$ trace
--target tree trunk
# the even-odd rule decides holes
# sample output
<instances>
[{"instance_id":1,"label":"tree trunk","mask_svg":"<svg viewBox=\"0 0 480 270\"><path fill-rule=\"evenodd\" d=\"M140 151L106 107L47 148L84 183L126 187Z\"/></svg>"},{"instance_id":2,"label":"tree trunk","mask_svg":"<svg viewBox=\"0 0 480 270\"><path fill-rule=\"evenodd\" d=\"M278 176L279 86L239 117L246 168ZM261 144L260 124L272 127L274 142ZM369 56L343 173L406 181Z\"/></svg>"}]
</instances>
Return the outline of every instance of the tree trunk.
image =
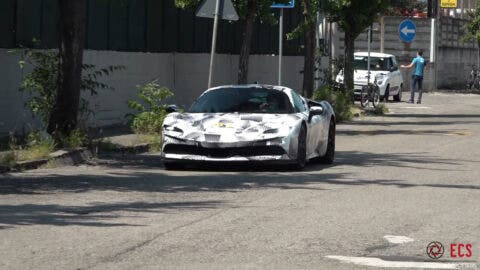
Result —
<instances>
[{"instance_id":1,"label":"tree trunk","mask_svg":"<svg viewBox=\"0 0 480 270\"><path fill-rule=\"evenodd\" d=\"M53 135L57 142L64 136L68 136L72 130L76 128L80 98L81 77L86 23L86 0L58 0L59 6L59 20L58 24L59 32L59 60L56 101L50 116L48 127L48 132Z\"/></svg>"},{"instance_id":2,"label":"tree trunk","mask_svg":"<svg viewBox=\"0 0 480 270\"><path fill-rule=\"evenodd\" d=\"M345 31L345 37L344 44L345 48L344 71L344 80L345 86L347 90L353 92L354 86L354 72L353 68L354 56L354 48L355 36L350 33L349 31Z\"/></svg>"},{"instance_id":3,"label":"tree trunk","mask_svg":"<svg viewBox=\"0 0 480 270\"><path fill-rule=\"evenodd\" d=\"M303 0L303 5L304 11L303 11L305 27L304 38L304 62L303 85L303 89L302 93L305 97L310 98L313 93L314 83L315 61L315 43L316 29L315 14L310 14L315 11L312 9L311 0Z\"/></svg>"},{"instance_id":4,"label":"tree trunk","mask_svg":"<svg viewBox=\"0 0 480 270\"><path fill-rule=\"evenodd\" d=\"M238 75L238 84L246 84L248 81L248 75L249 59L253 33L255 24L257 0L247 0L247 12L242 33L242 42L240 50L239 62Z\"/></svg>"}]
</instances>

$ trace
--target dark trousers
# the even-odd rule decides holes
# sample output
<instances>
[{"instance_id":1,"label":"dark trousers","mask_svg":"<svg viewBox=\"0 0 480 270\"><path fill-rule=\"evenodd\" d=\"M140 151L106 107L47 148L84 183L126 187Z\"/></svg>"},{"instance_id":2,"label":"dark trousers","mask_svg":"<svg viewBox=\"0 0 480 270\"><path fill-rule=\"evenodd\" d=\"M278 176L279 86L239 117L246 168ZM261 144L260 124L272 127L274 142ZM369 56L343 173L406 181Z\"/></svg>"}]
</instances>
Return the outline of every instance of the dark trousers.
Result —
<instances>
[{"instance_id":1,"label":"dark trousers","mask_svg":"<svg viewBox=\"0 0 480 270\"><path fill-rule=\"evenodd\" d=\"M419 95L418 97L418 101L421 101L423 89L422 90L423 77L421 76L416 75L412 75L411 86L411 94L410 101L414 102L414 97L415 87L417 84L418 88Z\"/></svg>"}]
</instances>

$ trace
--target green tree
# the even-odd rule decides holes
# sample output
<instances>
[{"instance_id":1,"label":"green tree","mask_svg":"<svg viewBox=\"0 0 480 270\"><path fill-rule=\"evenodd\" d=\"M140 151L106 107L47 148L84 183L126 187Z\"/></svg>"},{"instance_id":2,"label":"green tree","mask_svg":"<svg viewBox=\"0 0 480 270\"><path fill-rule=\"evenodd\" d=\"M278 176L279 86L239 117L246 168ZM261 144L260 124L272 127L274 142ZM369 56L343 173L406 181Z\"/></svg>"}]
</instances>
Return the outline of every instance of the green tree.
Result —
<instances>
[{"instance_id":1,"label":"green tree","mask_svg":"<svg viewBox=\"0 0 480 270\"><path fill-rule=\"evenodd\" d=\"M58 142L64 137L68 137L72 131L76 128L78 119L78 112L80 104L81 82L81 78L83 62L83 53L85 41L86 23L86 0L58 0L59 10L59 41L58 45L59 49L59 54L57 83L57 92L49 121L47 130Z\"/></svg>"},{"instance_id":2,"label":"green tree","mask_svg":"<svg viewBox=\"0 0 480 270\"><path fill-rule=\"evenodd\" d=\"M476 9L469 12L468 15L470 19L465 26L465 32L463 38L464 41L472 41L477 43L477 49L480 54L480 0L477 0L477 2ZM480 55L477 54L477 65L480 61Z\"/></svg>"},{"instance_id":3,"label":"green tree","mask_svg":"<svg viewBox=\"0 0 480 270\"><path fill-rule=\"evenodd\" d=\"M307 97L311 97L313 93L314 84L315 62L316 57L315 52L316 22L316 15L320 8L320 4L319 0L302 0L303 25L304 27L304 62L303 85L303 94Z\"/></svg>"},{"instance_id":4,"label":"green tree","mask_svg":"<svg viewBox=\"0 0 480 270\"><path fill-rule=\"evenodd\" d=\"M238 84L244 84L248 82L248 70L250 51L252 42L252 38L254 30L255 22L258 19L263 22L274 24L277 22L270 6L275 2L278 3L288 3L290 0L232 0L233 3L243 25L242 32L242 43L240 49L238 72ZM176 6L182 8L196 8L204 0L175 0Z\"/></svg>"},{"instance_id":5,"label":"green tree","mask_svg":"<svg viewBox=\"0 0 480 270\"><path fill-rule=\"evenodd\" d=\"M390 0L364 0L360 1L356 0L325 0L325 9L328 14L330 21L337 22L340 28L345 32L344 47L344 76L346 89L350 91L353 90L354 84L353 71L354 49L355 45L354 44L356 38L370 25L377 19L378 15L386 10L390 4Z\"/></svg>"},{"instance_id":6,"label":"green tree","mask_svg":"<svg viewBox=\"0 0 480 270\"><path fill-rule=\"evenodd\" d=\"M312 97L315 77L314 75L315 71L316 53L316 44L315 40L316 36L317 12L320 10L321 0L301 0L297 2L301 5L302 16L303 16L302 20L292 32L287 34L287 38L290 40L303 38L304 42L304 59L303 80L302 95L308 97Z\"/></svg>"},{"instance_id":7,"label":"green tree","mask_svg":"<svg viewBox=\"0 0 480 270\"><path fill-rule=\"evenodd\" d=\"M419 0L391 0L389 8L387 9L385 13L386 15L397 16L404 16L408 14L413 14L414 10L421 11L419 12L428 11L428 2L432 2L432 0L425 1Z\"/></svg>"}]
</instances>

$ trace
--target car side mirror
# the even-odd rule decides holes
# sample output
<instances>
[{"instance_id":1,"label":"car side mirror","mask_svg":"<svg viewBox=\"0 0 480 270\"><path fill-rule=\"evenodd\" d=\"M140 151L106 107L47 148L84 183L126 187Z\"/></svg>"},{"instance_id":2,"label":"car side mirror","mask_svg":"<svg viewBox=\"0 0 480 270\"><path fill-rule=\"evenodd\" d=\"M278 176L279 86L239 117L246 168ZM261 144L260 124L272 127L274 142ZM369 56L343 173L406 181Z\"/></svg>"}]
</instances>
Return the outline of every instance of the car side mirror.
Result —
<instances>
[{"instance_id":1,"label":"car side mirror","mask_svg":"<svg viewBox=\"0 0 480 270\"><path fill-rule=\"evenodd\" d=\"M177 105L173 104L169 105L166 108L166 112L169 113L178 112L180 109Z\"/></svg>"},{"instance_id":2,"label":"car side mirror","mask_svg":"<svg viewBox=\"0 0 480 270\"><path fill-rule=\"evenodd\" d=\"M311 108L310 106L309 116L309 120L310 122L313 117L314 116L323 114L324 110L323 107L319 106L312 106Z\"/></svg>"},{"instance_id":3,"label":"car side mirror","mask_svg":"<svg viewBox=\"0 0 480 270\"><path fill-rule=\"evenodd\" d=\"M390 71L393 72L398 70L398 66L392 66L391 68L390 66Z\"/></svg>"}]
</instances>

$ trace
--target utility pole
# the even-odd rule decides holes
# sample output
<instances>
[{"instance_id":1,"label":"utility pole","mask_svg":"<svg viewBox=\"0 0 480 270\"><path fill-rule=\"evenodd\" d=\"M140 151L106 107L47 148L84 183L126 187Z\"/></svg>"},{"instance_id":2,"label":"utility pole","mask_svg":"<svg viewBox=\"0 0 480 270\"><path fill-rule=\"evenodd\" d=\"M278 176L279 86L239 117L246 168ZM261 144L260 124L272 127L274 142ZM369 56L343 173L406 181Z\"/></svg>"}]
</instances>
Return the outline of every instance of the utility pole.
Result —
<instances>
[{"instance_id":1,"label":"utility pole","mask_svg":"<svg viewBox=\"0 0 480 270\"><path fill-rule=\"evenodd\" d=\"M212 39L211 53L210 58L209 75L208 84L208 88L211 88L212 84L214 66L214 62L216 47L217 34L219 17L220 7L220 0L216 0L215 10L214 17L214 21Z\"/></svg>"}]
</instances>

